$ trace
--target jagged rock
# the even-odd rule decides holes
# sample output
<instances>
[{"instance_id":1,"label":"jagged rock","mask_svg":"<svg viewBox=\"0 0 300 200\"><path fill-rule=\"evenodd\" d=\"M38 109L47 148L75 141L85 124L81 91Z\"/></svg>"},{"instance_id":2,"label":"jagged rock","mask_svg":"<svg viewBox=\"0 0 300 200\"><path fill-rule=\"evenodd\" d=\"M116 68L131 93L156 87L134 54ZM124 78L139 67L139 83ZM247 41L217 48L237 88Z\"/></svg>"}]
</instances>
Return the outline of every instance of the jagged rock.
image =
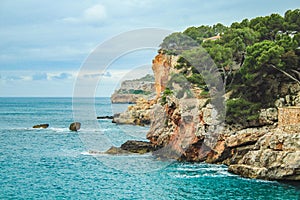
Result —
<instances>
[{"instance_id":1,"label":"jagged rock","mask_svg":"<svg viewBox=\"0 0 300 200\"><path fill-rule=\"evenodd\" d=\"M44 129L49 127L49 124L38 124L40 125L35 125L31 128L44 128Z\"/></svg>"},{"instance_id":2,"label":"jagged rock","mask_svg":"<svg viewBox=\"0 0 300 200\"><path fill-rule=\"evenodd\" d=\"M130 124L143 126L145 125L149 125L151 120L150 119L150 110L155 101L148 101L142 98L140 98L136 103L136 105L130 106L128 108L125 112L115 114L113 118L113 123L122 124Z\"/></svg>"},{"instance_id":3,"label":"jagged rock","mask_svg":"<svg viewBox=\"0 0 300 200\"><path fill-rule=\"evenodd\" d=\"M141 141L129 140L122 144L120 148L123 150L133 153L145 154L144 153L155 151L153 150L157 149L149 142Z\"/></svg>"},{"instance_id":4,"label":"jagged rock","mask_svg":"<svg viewBox=\"0 0 300 200\"><path fill-rule=\"evenodd\" d=\"M166 86L169 80L169 75L173 70L174 72L174 66L176 65L178 58L178 56L169 55L162 53L164 52L159 52L159 54L153 59L152 64L152 69L154 73L155 81L155 88L157 97L160 97L161 93L166 89Z\"/></svg>"},{"instance_id":5,"label":"jagged rock","mask_svg":"<svg viewBox=\"0 0 300 200\"><path fill-rule=\"evenodd\" d=\"M290 133L282 132L279 128L266 134L260 138L252 149L236 164L229 166L229 171L240 175L244 177L265 179L272 180L300 180L300 133Z\"/></svg>"},{"instance_id":6,"label":"jagged rock","mask_svg":"<svg viewBox=\"0 0 300 200\"><path fill-rule=\"evenodd\" d=\"M278 110L275 108L269 108L267 109L263 109L260 111L259 120L260 125L271 125L278 121Z\"/></svg>"},{"instance_id":7,"label":"jagged rock","mask_svg":"<svg viewBox=\"0 0 300 200\"><path fill-rule=\"evenodd\" d=\"M81 123L79 122L74 122L70 124L69 129L69 130L74 131L78 131L80 129L81 125Z\"/></svg>"},{"instance_id":8,"label":"jagged rock","mask_svg":"<svg viewBox=\"0 0 300 200\"><path fill-rule=\"evenodd\" d=\"M244 129L240 131L239 131L234 135L231 136L226 139L226 143L225 141L227 147L232 147L230 148L237 147L251 145L255 144L261 136L262 136L267 133L267 129L257 128L247 128L249 129Z\"/></svg>"}]
</instances>

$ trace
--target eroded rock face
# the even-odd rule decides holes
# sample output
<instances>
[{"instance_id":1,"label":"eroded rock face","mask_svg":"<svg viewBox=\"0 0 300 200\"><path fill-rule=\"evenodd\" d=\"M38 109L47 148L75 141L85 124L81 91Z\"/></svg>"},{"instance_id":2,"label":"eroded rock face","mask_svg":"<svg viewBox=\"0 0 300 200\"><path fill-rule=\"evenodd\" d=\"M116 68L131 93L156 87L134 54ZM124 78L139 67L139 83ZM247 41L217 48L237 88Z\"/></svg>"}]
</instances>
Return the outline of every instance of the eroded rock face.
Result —
<instances>
[{"instance_id":1,"label":"eroded rock face","mask_svg":"<svg viewBox=\"0 0 300 200\"><path fill-rule=\"evenodd\" d=\"M122 124L130 124L143 126L145 125L149 125L150 123L150 116L151 108L156 102L155 100L149 101L142 98L141 97L138 101L137 99L136 105L129 106L127 110L125 112L121 113L115 114L113 118L113 123Z\"/></svg>"},{"instance_id":2,"label":"eroded rock face","mask_svg":"<svg viewBox=\"0 0 300 200\"><path fill-rule=\"evenodd\" d=\"M213 138L219 136L210 137L208 136L213 136L214 132L209 130L212 128L206 128L204 121L208 123L213 123L212 114L212 106L209 104L206 105L205 101L194 98L190 99L178 99L171 95L166 98L167 103L163 106L158 104L154 106L152 111L150 131L148 132L147 137L152 143L158 146L164 147L157 152L155 152L158 156L187 161L204 161L217 141L218 140ZM199 105L204 106L199 109Z\"/></svg>"},{"instance_id":3,"label":"eroded rock face","mask_svg":"<svg viewBox=\"0 0 300 200\"><path fill-rule=\"evenodd\" d=\"M244 177L265 179L272 180L300 180L300 133L290 133L284 132L280 129L276 129L261 137L257 142L253 148L236 164L229 166L229 171L240 175Z\"/></svg>"},{"instance_id":4,"label":"eroded rock face","mask_svg":"<svg viewBox=\"0 0 300 200\"><path fill-rule=\"evenodd\" d=\"M169 80L169 75L174 68L176 61L177 63L178 57L176 56L168 55L164 54L161 52L159 52L159 53L154 59L152 62L152 69L154 73L155 81L155 88L157 97L160 97L161 93L166 89L166 86Z\"/></svg>"},{"instance_id":5,"label":"eroded rock face","mask_svg":"<svg viewBox=\"0 0 300 200\"><path fill-rule=\"evenodd\" d=\"M262 125L271 125L278 121L278 112L277 108L270 108L266 109L262 109L260 112L259 119L259 124Z\"/></svg>"}]
</instances>

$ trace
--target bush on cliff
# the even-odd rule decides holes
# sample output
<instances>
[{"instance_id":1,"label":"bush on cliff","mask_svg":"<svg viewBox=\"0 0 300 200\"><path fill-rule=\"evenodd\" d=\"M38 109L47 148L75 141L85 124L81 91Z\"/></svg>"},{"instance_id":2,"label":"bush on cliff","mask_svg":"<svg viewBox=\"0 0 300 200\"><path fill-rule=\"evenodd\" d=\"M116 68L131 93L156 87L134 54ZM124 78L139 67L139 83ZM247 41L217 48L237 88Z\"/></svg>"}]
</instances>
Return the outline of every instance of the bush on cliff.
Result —
<instances>
[{"instance_id":1,"label":"bush on cliff","mask_svg":"<svg viewBox=\"0 0 300 200\"><path fill-rule=\"evenodd\" d=\"M244 99L240 98L238 99L231 99L226 102L226 122L229 124L239 124L245 126L247 126L250 121L258 120L260 104L255 104Z\"/></svg>"}]
</instances>

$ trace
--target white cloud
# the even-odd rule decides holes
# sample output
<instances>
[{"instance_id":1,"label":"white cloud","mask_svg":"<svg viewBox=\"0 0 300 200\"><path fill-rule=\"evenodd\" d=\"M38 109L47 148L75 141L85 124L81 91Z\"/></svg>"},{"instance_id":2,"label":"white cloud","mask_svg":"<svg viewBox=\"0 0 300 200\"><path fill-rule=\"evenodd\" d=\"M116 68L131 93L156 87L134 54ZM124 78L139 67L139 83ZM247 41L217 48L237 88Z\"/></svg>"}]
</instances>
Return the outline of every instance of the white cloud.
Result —
<instances>
[{"instance_id":1,"label":"white cloud","mask_svg":"<svg viewBox=\"0 0 300 200\"><path fill-rule=\"evenodd\" d=\"M73 23L85 23L94 24L101 23L107 16L106 12L106 8L101 4L97 4L84 10L82 14L76 17L68 17L63 19L63 21Z\"/></svg>"}]
</instances>

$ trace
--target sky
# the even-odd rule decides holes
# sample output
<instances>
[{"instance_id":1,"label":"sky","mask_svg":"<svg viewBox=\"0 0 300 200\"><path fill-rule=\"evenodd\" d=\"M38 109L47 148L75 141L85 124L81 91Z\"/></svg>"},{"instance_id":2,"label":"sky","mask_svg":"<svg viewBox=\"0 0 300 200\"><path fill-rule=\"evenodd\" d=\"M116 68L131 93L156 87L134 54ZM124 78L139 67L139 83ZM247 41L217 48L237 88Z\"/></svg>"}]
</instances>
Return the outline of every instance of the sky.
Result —
<instances>
[{"instance_id":1,"label":"sky","mask_svg":"<svg viewBox=\"0 0 300 200\"><path fill-rule=\"evenodd\" d=\"M156 28L171 31L182 31L190 26L211 25L218 23L229 25L233 22L246 18L250 19L259 16L264 16L274 13L282 14L289 9L295 9L300 7L300 1L296 0L213 0L209 1L199 0L125 0L121 1L113 0L62 0L58 1L42 0L0 0L0 97L71 97L82 70L93 53L104 43L133 30L149 28ZM85 78L98 80L95 96L110 96L121 80L151 73L151 63L157 51L157 47L149 48L136 48L115 57L108 66L102 66L105 70L85 74ZM113 51L109 47L106 51ZM141 73L132 73L137 70ZM120 47L116 45L115 49Z\"/></svg>"}]
</instances>

